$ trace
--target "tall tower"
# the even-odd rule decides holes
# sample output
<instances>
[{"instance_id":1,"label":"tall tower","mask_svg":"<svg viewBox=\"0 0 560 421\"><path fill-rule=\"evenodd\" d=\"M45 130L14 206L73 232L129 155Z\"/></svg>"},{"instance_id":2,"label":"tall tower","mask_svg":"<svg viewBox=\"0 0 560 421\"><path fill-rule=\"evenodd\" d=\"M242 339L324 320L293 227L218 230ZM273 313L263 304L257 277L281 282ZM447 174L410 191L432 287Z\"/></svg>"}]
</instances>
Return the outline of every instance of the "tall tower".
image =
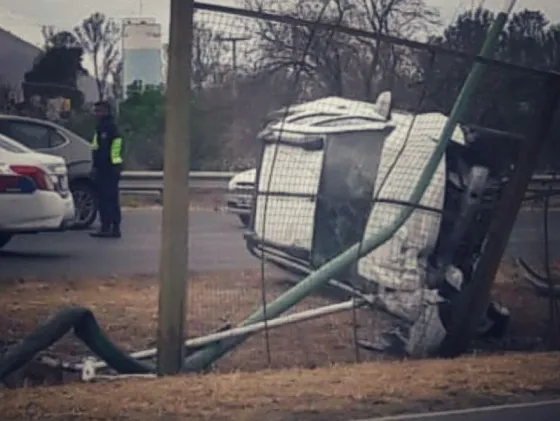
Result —
<instances>
[{"instance_id":1,"label":"tall tower","mask_svg":"<svg viewBox=\"0 0 560 421\"><path fill-rule=\"evenodd\" d=\"M161 53L162 49L161 38L161 25L157 23L155 19L151 18L127 18L122 21L123 46L122 44L123 60L123 86L126 92L127 87L135 81L139 81L144 85L159 85L163 82L162 77L162 60Z\"/></svg>"}]
</instances>

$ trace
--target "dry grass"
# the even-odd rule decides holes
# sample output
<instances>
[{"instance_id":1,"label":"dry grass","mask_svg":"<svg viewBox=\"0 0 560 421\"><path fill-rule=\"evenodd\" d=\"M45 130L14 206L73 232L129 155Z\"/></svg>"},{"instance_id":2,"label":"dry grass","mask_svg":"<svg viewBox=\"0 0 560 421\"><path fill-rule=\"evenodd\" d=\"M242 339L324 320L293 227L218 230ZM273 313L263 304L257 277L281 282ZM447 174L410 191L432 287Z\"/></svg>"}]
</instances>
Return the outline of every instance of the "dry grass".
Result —
<instances>
[{"instance_id":1,"label":"dry grass","mask_svg":"<svg viewBox=\"0 0 560 421\"><path fill-rule=\"evenodd\" d=\"M362 364L339 365L356 359L353 343L352 314L345 313L270 331L271 361L268 365L264 334L256 335L244 345L220 361L215 374L158 380L134 380L106 384L72 385L0 391L0 410L5 420L31 418L41 415L41 419L74 420L128 419L137 421L170 420L262 420L286 420L311 421L355 418L413 410L438 409L484 403L494 403L535 394L555 393L560 390L560 354L508 354L490 357L469 357L451 361L370 362ZM75 304L92 309L101 325L113 340L127 350L143 349L154 345L156 329L157 280L151 277L43 281L35 280L16 280L0 284L0 331L3 339L16 340L24 336L60 307ZM260 271L191 274L189 287L187 327L189 336L201 335L230 322L239 322L259 305L261 298ZM497 278L494 295L511 309L513 317L509 338L536 337L543 334L547 303L518 280L512 265L504 264ZM67 358L88 353L71 335L55 345L51 353ZM285 289L276 273L268 271L265 283L268 302ZM304 301L296 310L326 304L328 299L316 297ZM363 318L373 319L370 313L358 314L361 326L367 325ZM377 357L362 351L360 357L361 361ZM292 367L278 372L269 369ZM268 367L266 372L251 373Z\"/></svg>"},{"instance_id":2,"label":"dry grass","mask_svg":"<svg viewBox=\"0 0 560 421\"><path fill-rule=\"evenodd\" d=\"M56 282L24 281L14 281L9 284L4 283L0 295L0 331L4 340L16 340L28 333L59 308L69 305L79 305L91 309L110 338L128 351L142 349L154 345L156 335L158 286L155 277L135 277L133 278L87 279L76 281L60 280ZM259 307L261 300L260 271L232 272L192 275L189 282L187 327L189 336L199 336L216 329L227 323L238 323ZM284 367L296 365L310 367L353 359L352 346L352 318L347 313L312 321L296 326L288 326L270 332L270 347L273 351L270 367ZM229 371L234 369L255 370L268 366L263 335L256 335L245 345L219 363L218 370ZM78 341L68 337L54 345L51 352L56 356L71 356L84 355L87 351ZM266 294L268 302L285 289L276 283L280 279L269 274L266 280ZM296 311L329 303L325 298L311 298L294 309Z\"/></svg>"},{"instance_id":3,"label":"dry grass","mask_svg":"<svg viewBox=\"0 0 560 421\"><path fill-rule=\"evenodd\" d=\"M395 413L414 410L425 410L488 404L522 399L532 395L551 396L560 390L560 354L551 353L527 355L514 354L498 357L471 357L450 361L412 361L397 363L371 363L306 370L295 369L254 373L213 374L205 376L190 376L153 380L134 380L95 384L70 385L0 392L0 409L5 420L34 419L77 420L106 420L111 419L143 421L166 420L246 421L269 420L296 420L300 421L337 420Z\"/></svg>"},{"instance_id":4,"label":"dry grass","mask_svg":"<svg viewBox=\"0 0 560 421\"><path fill-rule=\"evenodd\" d=\"M58 309L70 305L78 305L91 309L102 327L112 340L128 351L144 349L154 346L156 335L158 287L155 277L137 277L129 278L65 280L42 282L38 280L16 280L0 284L0 329L4 341L16 341L27 334ZM376 317L364 309L354 316L350 311L269 331L269 347L267 348L264 334L255 335L244 345L220 361L216 368L223 372L238 370L251 371L266 368L283 368L296 366L310 368L336 363L380 358L362 350L357 356L354 346L354 320L359 326L358 333L360 337L369 337L376 327ZM236 324L259 307L262 299L260 270L253 271L194 274L190 276L187 306L187 336L192 337L203 335L231 323ZM494 295L512 311L512 325L507 339L502 346L507 349L539 349L539 341L546 333L547 300L537 296L532 289L518 280L515 272L510 265L504 265L496 281ZM87 354L87 350L72 335L54 345L50 353L70 360ZM278 273L268 271L265 278L265 292L268 303L286 289ZM331 303L327 298L317 297L308 298L293 310L298 311Z\"/></svg>"}]
</instances>

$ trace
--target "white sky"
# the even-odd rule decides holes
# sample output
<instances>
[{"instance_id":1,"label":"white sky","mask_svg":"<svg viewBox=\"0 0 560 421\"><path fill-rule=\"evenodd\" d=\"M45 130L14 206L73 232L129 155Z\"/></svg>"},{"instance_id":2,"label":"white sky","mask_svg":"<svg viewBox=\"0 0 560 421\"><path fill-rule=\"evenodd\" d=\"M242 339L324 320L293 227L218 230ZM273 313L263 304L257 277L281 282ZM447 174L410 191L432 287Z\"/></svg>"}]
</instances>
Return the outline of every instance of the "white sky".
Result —
<instances>
[{"instance_id":1,"label":"white sky","mask_svg":"<svg viewBox=\"0 0 560 421\"><path fill-rule=\"evenodd\" d=\"M164 39L167 39L167 28L169 20L169 1L155 0L98 0L94 2L71 0L0 0L0 27L5 29L28 41L37 45L42 45L41 26L46 25L53 25L59 29L67 29L71 28L94 11L98 11L114 18L138 16L141 10L143 16L156 18L163 26ZM482 5L492 10L499 11L507 0L425 0L428 4L439 8L445 25L453 20L454 16L463 10ZM516 9L542 10L552 22L560 22L560 0L518 0ZM206 2L231 6L242 5L244 0L205 0Z\"/></svg>"}]
</instances>

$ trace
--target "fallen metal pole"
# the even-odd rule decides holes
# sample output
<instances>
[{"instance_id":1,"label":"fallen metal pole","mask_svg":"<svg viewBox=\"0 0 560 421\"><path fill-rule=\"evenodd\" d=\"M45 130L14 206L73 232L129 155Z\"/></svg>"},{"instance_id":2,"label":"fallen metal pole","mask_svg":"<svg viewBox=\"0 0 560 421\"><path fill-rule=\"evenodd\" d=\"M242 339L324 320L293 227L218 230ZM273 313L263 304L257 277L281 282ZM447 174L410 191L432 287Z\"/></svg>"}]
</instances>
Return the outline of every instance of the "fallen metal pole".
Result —
<instances>
[{"instance_id":1,"label":"fallen metal pole","mask_svg":"<svg viewBox=\"0 0 560 421\"><path fill-rule=\"evenodd\" d=\"M199 347L225 339L241 336L267 329L280 327L300 322L318 318L323 316L340 312L350 310L354 307L359 307L366 304L363 300L352 299L344 302L321 307L292 314L272 319L267 322L259 322L251 325L243 326L197 338L190 339L185 342L185 347ZM152 358L157 355L157 348L131 353L130 357L138 360ZM84 364L77 364L75 365L65 364L63 368L79 371L83 369ZM102 369L107 367L106 363L102 361L96 361L90 365L96 369Z\"/></svg>"}]
</instances>

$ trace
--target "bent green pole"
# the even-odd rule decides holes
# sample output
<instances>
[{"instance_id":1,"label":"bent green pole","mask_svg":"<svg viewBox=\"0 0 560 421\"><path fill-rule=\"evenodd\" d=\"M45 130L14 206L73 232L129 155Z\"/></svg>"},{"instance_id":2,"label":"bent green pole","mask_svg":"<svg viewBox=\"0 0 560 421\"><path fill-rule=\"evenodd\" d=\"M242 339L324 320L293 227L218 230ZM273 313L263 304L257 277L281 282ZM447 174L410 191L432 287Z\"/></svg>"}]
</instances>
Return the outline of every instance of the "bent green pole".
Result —
<instances>
[{"instance_id":1,"label":"bent green pole","mask_svg":"<svg viewBox=\"0 0 560 421\"><path fill-rule=\"evenodd\" d=\"M292 288L267 305L266 314L268 318L277 317L298 303L350 265L360 257L369 253L389 240L406 221L416 207L412 205L403 209L393 223L376 236L363 240L361 251L359 243L354 245L312 273ZM448 119L443 129L435 150L423 171L409 199L410 204L418 204L426 190L445 152L447 144L453 133L457 124L463 117L470 103L471 98L479 83L486 65L476 61L459 94ZM185 360L183 369L190 372L206 370L221 357L240 344L248 337L248 335L230 339L209 346L191 355ZM509 0L504 10L499 14L490 29L479 55L484 58L491 58L499 40L499 36L505 25L516 0ZM244 326L264 321L265 311L261 308L245 320L240 326Z\"/></svg>"}]
</instances>

